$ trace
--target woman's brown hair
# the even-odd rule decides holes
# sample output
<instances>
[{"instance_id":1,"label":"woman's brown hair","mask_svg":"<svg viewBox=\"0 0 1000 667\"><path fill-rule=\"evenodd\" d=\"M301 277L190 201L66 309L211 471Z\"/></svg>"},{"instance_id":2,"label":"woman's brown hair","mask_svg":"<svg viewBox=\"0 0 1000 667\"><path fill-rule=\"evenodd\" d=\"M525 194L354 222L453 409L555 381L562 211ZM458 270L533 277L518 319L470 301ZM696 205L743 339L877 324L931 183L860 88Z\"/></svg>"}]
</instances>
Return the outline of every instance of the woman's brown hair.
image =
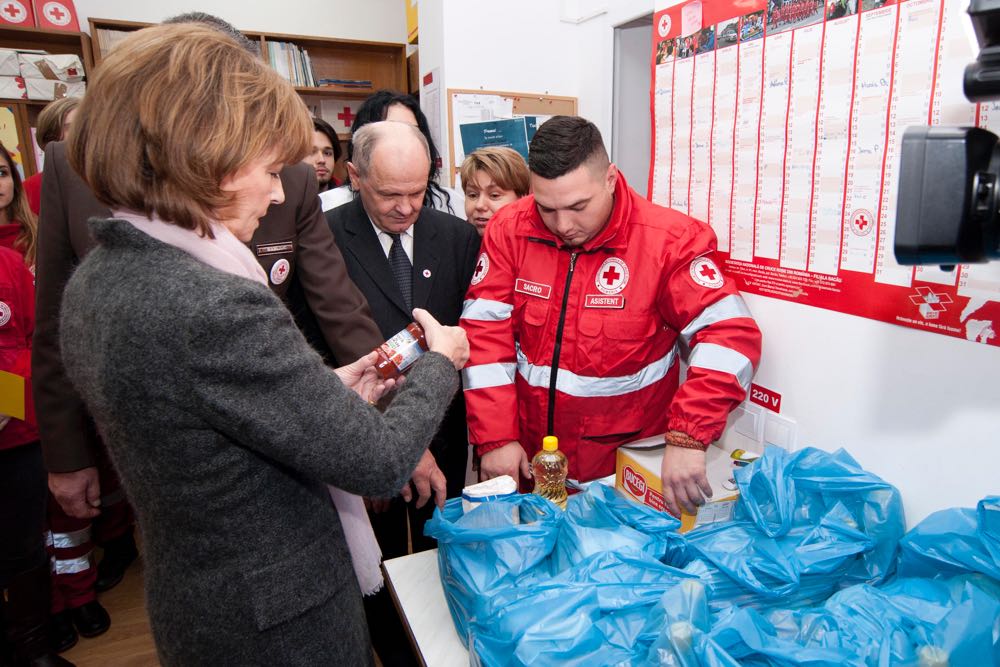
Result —
<instances>
[{"instance_id":1,"label":"woman's brown hair","mask_svg":"<svg viewBox=\"0 0 1000 667\"><path fill-rule=\"evenodd\" d=\"M67 97L52 102L44 107L38 116L36 131L36 140L40 149L44 150L47 144L56 141L66 138L62 136L64 121L67 115L79 106L81 99L74 97Z\"/></svg>"},{"instance_id":2,"label":"woman's brown hair","mask_svg":"<svg viewBox=\"0 0 1000 667\"><path fill-rule=\"evenodd\" d=\"M14 245L16 249L23 254L26 264L30 267L34 267L36 260L37 238L37 218L30 208L24 191L20 174L8 150L0 142L0 157L5 162L13 183L13 192L11 202L6 209L8 222L14 224L20 224L21 230L16 237Z\"/></svg>"},{"instance_id":3,"label":"woman's brown hair","mask_svg":"<svg viewBox=\"0 0 1000 667\"><path fill-rule=\"evenodd\" d=\"M225 34L204 25L183 23L148 27L128 36L101 64L78 111L67 149L70 165L84 178L99 200L112 208L130 209L212 237L210 223L235 201L233 195L220 189L223 179L264 156L284 165L299 162L312 150L312 117L288 81Z\"/></svg>"},{"instance_id":4,"label":"woman's brown hair","mask_svg":"<svg viewBox=\"0 0 1000 667\"><path fill-rule=\"evenodd\" d=\"M486 147L475 150L466 157L460 169L461 178L463 185L474 182L476 172L481 171L488 175L493 182L501 189L514 191L518 197L523 197L528 194L530 187L530 177L528 167L522 156L513 149L506 147Z\"/></svg>"}]
</instances>

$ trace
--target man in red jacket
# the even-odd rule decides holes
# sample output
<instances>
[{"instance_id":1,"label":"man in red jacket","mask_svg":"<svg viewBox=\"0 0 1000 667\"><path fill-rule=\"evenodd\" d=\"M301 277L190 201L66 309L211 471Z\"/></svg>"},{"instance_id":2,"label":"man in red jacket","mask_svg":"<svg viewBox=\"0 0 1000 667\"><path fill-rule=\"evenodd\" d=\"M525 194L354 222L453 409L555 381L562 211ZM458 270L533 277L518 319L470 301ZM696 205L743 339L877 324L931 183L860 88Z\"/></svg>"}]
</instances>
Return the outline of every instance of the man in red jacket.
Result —
<instances>
[{"instance_id":1,"label":"man in red jacket","mask_svg":"<svg viewBox=\"0 0 1000 667\"><path fill-rule=\"evenodd\" d=\"M529 160L533 194L498 211L487 231L460 322L470 336L471 358L463 374L471 439L480 454L483 478L505 475L530 477L529 461L547 434L557 435L569 461L569 476L582 482L614 473L617 446L634 439L667 433L663 472L665 502L673 513L700 505L712 494L705 475L705 448L721 436L728 414L745 396L760 355L761 334L736 288L711 259L717 241L709 226L678 212L649 203L628 186L609 158L597 127L583 118L556 116L539 128L531 143ZM685 383L679 384L681 354L688 363Z\"/></svg>"}]
</instances>

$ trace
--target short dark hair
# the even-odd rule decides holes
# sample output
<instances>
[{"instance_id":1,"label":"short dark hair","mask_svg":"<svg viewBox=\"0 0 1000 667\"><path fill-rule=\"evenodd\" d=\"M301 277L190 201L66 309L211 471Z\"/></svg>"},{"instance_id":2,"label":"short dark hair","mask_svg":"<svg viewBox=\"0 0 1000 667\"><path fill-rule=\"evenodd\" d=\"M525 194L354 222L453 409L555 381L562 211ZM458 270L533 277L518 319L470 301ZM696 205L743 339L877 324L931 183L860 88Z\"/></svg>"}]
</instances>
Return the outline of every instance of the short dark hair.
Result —
<instances>
[{"instance_id":1,"label":"short dark hair","mask_svg":"<svg viewBox=\"0 0 1000 667\"><path fill-rule=\"evenodd\" d=\"M334 162L339 161L342 155L342 147L338 135L332 126L324 120L313 117L314 130L323 133L330 140L334 154Z\"/></svg>"},{"instance_id":2,"label":"short dark hair","mask_svg":"<svg viewBox=\"0 0 1000 667\"><path fill-rule=\"evenodd\" d=\"M544 179L554 179L564 175L593 159L600 159L604 162L608 162L608 156L599 129L591 122L579 116L554 116L539 127L530 144L528 164L531 172Z\"/></svg>"},{"instance_id":3,"label":"short dark hair","mask_svg":"<svg viewBox=\"0 0 1000 667\"><path fill-rule=\"evenodd\" d=\"M439 170L438 163L440 155L431 135L428 121L420 106L419 101L411 95L384 89L372 94L360 105L351 128L352 134L367 124L385 120L390 107L398 104L410 110L416 118L418 128L425 138L428 144L431 162L428 178L428 187L426 191L424 205L433 207L439 203L452 212L450 196L438 183ZM354 148L352 139L347 145L347 159L352 162Z\"/></svg>"},{"instance_id":4,"label":"short dark hair","mask_svg":"<svg viewBox=\"0 0 1000 667\"><path fill-rule=\"evenodd\" d=\"M246 50L255 55L260 56L260 45L250 39L228 22L216 16L203 12L193 11L174 16L164 20L162 24L197 23L206 25L230 36Z\"/></svg>"}]
</instances>

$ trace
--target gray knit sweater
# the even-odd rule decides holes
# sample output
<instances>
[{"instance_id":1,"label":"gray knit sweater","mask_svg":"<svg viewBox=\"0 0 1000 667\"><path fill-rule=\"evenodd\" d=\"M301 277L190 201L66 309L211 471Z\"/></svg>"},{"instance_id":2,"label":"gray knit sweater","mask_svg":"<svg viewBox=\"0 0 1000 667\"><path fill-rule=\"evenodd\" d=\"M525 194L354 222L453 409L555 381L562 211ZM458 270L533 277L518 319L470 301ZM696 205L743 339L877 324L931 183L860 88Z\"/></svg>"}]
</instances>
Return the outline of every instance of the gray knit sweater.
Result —
<instances>
[{"instance_id":1,"label":"gray knit sweater","mask_svg":"<svg viewBox=\"0 0 1000 667\"><path fill-rule=\"evenodd\" d=\"M162 665L363 665L372 661L360 597L340 525L324 486L325 482L362 495L393 495L405 483L434 433L458 384L458 375L446 357L429 352L414 368L389 409L382 415L347 389L308 346L279 299L262 285L218 271L118 220L93 220L98 246L80 266L66 288L62 312L61 342L67 371L92 413L137 512L145 545L147 602Z\"/></svg>"}]
</instances>

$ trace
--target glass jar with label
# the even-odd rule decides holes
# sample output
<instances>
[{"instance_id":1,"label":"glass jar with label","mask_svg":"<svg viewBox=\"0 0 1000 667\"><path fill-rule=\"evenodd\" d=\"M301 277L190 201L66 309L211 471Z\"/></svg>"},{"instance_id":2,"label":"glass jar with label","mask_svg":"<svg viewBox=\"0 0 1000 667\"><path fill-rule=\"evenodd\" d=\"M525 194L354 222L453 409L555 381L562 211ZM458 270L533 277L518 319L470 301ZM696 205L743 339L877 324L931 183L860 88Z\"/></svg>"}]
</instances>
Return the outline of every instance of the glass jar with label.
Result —
<instances>
[{"instance_id":1,"label":"glass jar with label","mask_svg":"<svg viewBox=\"0 0 1000 667\"><path fill-rule=\"evenodd\" d=\"M399 377L409 369L428 349L423 329L416 322L412 322L407 327L390 338L376 349L379 355L375 366L378 373L384 380L395 379Z\"/></svg>"}]
</instances>

